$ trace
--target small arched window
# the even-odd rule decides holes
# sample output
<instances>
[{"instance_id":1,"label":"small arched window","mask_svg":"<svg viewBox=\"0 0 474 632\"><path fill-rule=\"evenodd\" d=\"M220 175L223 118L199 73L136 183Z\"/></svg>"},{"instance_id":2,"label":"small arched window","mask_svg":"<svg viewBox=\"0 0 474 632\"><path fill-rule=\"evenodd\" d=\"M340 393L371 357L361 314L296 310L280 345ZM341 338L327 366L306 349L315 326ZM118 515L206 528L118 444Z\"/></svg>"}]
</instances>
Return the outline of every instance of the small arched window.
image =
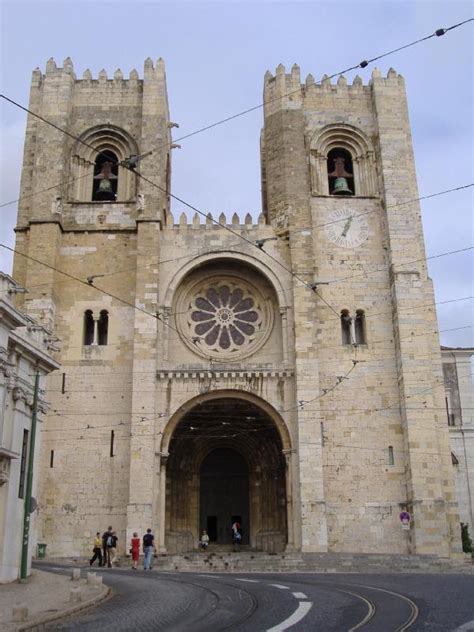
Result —
<instances>
[{"instance_id":1,"label":"small arched window","mask_svg":"<svg viewBox=\"0 0 474 632\"><path fill-rule=\"evenodd\" d=\"M117 198L118 182L118 160L116 155L110 150L104 150L99 153L95 161L93 183L92 201L115 201Z\"/></svg>"},{"instance_id":2,"label":"small arched window","mask_svg":"<svg viewBox=\"0 0 474 632\"><path fill-rule=\"evenodd\" d=\"M342 344L351 344L352 342L351 327L352 329L352 319L347 308L341 311L340 323L341 321L341 328Z\"/></svg>"},{"instance_id":3,"label":"small arched window","mask_svg":"<svg viewBox=\"0 0 474 632\"><path fill-rule=\"evenodd\" d=\"M90 310L86 310L84 314L84 327L83 344L86 346L92 345L94 342L94 329L95 325L93 317L93 312Z\"/></svg>"},{"instance_id":4,"label":"small arched window","mask_svg":"<svg viewBox=\"0 0 474 632\"><path fill-rule=\"evenodd\" d=\"M336 148L329 151L327 159L328 186L330 195L355 195L355 190L354 177L352 156L349 151L343 148Z\"/></svg>"},{"instance_id":5,"label":"small arched window","mask_svg":"<svg viewBox=\"0 0 474 632\"><path fill-rule=\"evenodd\" d=\"M356 316L354 320L354 338L356 344L366 344L366 333L365 314L363 310L356 310Z\"/></svg>"},{"instance_id":6,"label":"small arched window","mask_svg":"<svg viewBox=\"0 0 474 632\"><path fill-rule=\"evenodd\" d=\"M98 345L107 345L108 335L108 314L107 310L101 310L98 322Z\"/></svg>"}]
</instances>

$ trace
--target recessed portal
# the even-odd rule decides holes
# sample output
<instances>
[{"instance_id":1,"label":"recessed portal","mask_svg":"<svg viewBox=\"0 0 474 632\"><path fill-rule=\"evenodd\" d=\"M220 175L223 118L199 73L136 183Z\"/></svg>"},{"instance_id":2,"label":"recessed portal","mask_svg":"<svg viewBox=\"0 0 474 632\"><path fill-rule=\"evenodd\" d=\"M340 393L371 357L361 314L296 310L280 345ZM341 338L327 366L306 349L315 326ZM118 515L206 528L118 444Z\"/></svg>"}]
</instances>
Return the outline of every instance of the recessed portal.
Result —
<instances>
[{"instance_id":1,"label":"recessed portal","mask_svg":"<svg viewBox=\"0 0 474 632\"><path fill-rule=\"evenodd\" d=\"M258 550L283 551L288 541L287 518L288 507L286 485L287 470L284 446L276 420L246 394L234 396L230 393L223 395L206 394L192 406L187 405L186 410L175 427L167 448L169 455L166 466L166 518L165 547L171 553L188 551L196 548L203 530L207 530L211 542L218 544L232 544L232 523L239 522L242 542Z\"/></svg>"},{"instance_id":2,"label":"recessed portal","mask_svg":"<svg viewBox=\"0 0 474 632\"><path fill-rule=\"evenodd\" d=\"M221 544L230 544L232 540L232 526L238 516L242 531L242 544L248 544L250 528L249 521L249 470L246 462L241 455L232 449L223 448L214 450L205 458L201 466L200 475L200 530L207 529L211 541Z\"/></svg>"}]
</instances>

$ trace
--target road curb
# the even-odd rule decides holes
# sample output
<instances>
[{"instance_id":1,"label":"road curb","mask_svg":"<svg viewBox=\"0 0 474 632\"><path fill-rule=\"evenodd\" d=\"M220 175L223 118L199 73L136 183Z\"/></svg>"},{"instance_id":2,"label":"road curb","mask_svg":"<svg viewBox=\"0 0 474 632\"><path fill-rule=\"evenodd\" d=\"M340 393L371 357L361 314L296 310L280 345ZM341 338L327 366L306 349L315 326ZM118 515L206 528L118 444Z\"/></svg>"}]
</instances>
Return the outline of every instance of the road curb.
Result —
<instances>
[{"instance_id":1,"label":"road curb","mask_svg":"<svg viewBox=\"0 0 474 632\"><path fill-rule=\"evenodd\" d=\"M71 616L96 605L110 596L112 591L107 585L102 587L100 594L96 595L87 601L81 603L59 612L38 618L34 621L23 624L17 628L18 632L28 631L33 632L43 632L45 625L58 620Z\"/></svg>"}]
</instances>

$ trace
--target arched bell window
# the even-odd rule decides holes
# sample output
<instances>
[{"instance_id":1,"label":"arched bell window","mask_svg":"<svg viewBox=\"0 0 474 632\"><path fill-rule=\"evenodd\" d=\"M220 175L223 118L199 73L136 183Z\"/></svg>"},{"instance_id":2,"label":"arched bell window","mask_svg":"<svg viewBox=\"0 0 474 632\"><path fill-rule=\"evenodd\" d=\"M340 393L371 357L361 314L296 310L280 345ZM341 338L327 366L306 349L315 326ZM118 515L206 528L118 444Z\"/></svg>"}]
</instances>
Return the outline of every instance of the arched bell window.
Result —
<instances>
[{"instance_id":1,"label":"arched bell window","mask_svg":"<svg viewBox=\"0 0 474 632\"><path fill-rule=\"evenodd\" d=\"M118 182L118 159L114 152L107 150L103 150L98 155L95 161L93 182L92 201L115 201L117 198Z\"/></svg>"},{"instance_id":2,"label":"arched bell window","mask_svg":"<svg viewBox=\"0 0 474 632\"><path fill-rule=\"evenodd\" d=\"M137 175L131 170L120 165L131 156L140 154L138 146L132 137L126 132L114 126L108 125L90 129L82 135L72 150L70 167L71 179L69 195L72 202L90 202L107 203L118 202L123 203L135 200L137 189Z\"/></svg>"},{"instance_id":3,"label":"arched bell window","mask_svg":"<svg viewBox=\"0 0 474 632\"><path fill-rule=\"evenodd\" d=\"M311 191L313 195L340 195L373 196L377 194L378 186L373 146L370 140L363 131L351 125L345 124L331 124L321 128L314 129L308 139L310 154Z\"/></svg>"},{"instance_id":4,"label":"arched bell window","mask_svg":"<svg viewBox=\"0 0 474 632\"><path fill-rule=\"evenodd\" d=\"M356 193L355 188L352 157L349 151L343 148L336 148L329 151L327 159L328 186L330 195L353 195Z\"/></svg>"}]
</instances>

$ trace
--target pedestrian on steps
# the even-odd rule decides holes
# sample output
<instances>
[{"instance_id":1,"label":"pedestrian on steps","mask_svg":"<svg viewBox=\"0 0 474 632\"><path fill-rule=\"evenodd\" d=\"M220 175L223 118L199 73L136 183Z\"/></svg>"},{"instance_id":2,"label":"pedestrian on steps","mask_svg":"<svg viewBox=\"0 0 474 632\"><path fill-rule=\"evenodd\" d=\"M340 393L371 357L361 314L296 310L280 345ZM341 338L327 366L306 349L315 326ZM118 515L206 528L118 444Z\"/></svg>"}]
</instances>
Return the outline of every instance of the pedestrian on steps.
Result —
<instances>
[{"instance_id":1,"label":"pedestrian on steps","mask_svg":"<svg viewBox=\"0 0 474 632\"><path fill-rule=\"evenodd\" d=\"M140 549L140 539L138 536L137 532L134 532L130 544L130 552L132 556L132 570L137 570L138 563L139 559Z\"/></svg>"},{"instance_id":2,"label":"pedestrian on steps","mask_svg":"<svg viewBox=\"0 0 474 632\"><path fill-rule=\"evenodd\" d=\"M209 545L209 535L208 535L206 530L203 530L200 541L200 547L202 550L206 550Z\"/></svg>"},{"instance_id":3,"label":"pedestrian on steps","mask_svg":"<svg viewBox=\"0 0 474 632\"><path fill-rule=\"evenodd\" d=\"M232 525L232 541L233 539L234 550L239 550L240 548L241 541L242 537L241 532L241 527L240 523L236 520Z\"/></svg>"},{"instance_id":4,"label":"pedestrian on steps","mask_svg":"<svg viewBox=\"0 0 474 632\"><path fill-rule=\"evenodd\" d=\"M98 563L99 567L102 566L102 549L101 551L102 543L102 539L99 531L94 539L93 550L93 556L90 560L90 566L92 566L95 560L98 559Z\"/></svg>"},{"instance_id":5,"label":"pedestrian on steps","mask_svg":"<svg viewBox=\"0 0 474 632\"><path fill-rule=\"evenodd\" d=\"M151 528L148 528L146 533L143 537L144 566L144 571L152 570L152 560L154 549L155 551L154 538Z\"/></svg>"}]
</instances>

